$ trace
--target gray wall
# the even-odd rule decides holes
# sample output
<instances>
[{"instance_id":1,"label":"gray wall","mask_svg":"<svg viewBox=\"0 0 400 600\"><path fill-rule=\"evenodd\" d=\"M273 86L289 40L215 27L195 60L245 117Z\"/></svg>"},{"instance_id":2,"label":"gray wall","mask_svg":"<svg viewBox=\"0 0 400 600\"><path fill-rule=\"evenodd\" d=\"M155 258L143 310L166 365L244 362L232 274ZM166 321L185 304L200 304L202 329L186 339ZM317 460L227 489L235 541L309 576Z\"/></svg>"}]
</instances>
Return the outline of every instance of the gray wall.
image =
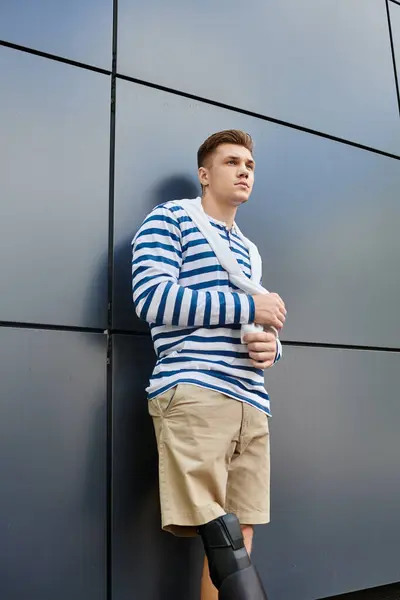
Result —
<instances>
[{"instance_id":1,"label":"gray wall","mask_svg":"<svg viewBox=\"0 0 400 600\"><path fill-rule=\"evenodd\" d=\"M160 531L155 443L144 391L155 358L146 327L135 318L130 291L130 241L144 216L160 201L198 194L195 154L202 140L217 129L244 128L256 138L257 181L251 201L239 214L240 227L258 244L264 259L264 280L268 288L282 294L289 311L283 337L285 359L265 375L272 400L272 523L256 530L254 557L272 600L310 600L400 580L398 556L400 490L399 383L400 322L398 318L400 239L400 110L396 71L400 75L400 3L382 0L273 0L183 2L112 0L57 2L13 0L0 8L1 133L0 138L0 476L0 595L6 600L31 598L93 600L197 600L202 554L200 540L179 540Z\"/></svg>"}]
</instances>

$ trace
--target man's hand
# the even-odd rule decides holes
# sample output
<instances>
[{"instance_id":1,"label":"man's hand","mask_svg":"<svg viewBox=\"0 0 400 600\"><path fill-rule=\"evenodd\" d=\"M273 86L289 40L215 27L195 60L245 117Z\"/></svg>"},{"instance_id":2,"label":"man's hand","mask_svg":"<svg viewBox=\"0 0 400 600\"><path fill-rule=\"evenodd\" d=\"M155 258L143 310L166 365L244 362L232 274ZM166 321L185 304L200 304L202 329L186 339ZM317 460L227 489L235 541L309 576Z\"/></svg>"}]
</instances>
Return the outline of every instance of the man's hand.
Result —
<instances>
[{"instance_id":1,"label":"man's hand","mask_svg":"<svg viewBox=\"0 0 400 600\"><path fill-rule=\"evenodd\" d=\"M244 341L246 342L251 360L252 365L258 369L265 369L270 367L274 362L277 350L276 337L274 333L270 331L265 332L257 332L248 334L244 337Z\"/></svg>"},{"instance_id":2,"label":"man's hand","mask_svg":"<svg viewBox=\"0 0 400 600\"><path fill-rule=\"evenodd\" d=\"M279 331L281 330L285 322L287 312L283 301L277 293L267 293L265 294L258 294L253 297L255 305L255 323L268 327L273 326Z\"/></svg>"}]
</instances>

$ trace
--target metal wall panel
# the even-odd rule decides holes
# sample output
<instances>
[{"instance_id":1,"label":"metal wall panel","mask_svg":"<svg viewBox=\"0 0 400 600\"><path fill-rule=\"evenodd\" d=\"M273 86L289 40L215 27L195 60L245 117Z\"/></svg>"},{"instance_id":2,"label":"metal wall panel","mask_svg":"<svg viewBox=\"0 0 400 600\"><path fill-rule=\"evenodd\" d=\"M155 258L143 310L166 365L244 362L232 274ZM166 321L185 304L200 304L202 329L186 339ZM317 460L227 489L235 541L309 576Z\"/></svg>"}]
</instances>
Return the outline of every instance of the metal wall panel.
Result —
<instances>
[{"instance_id":1,"label":"metal wall panel","mask_svg":"<svg viewBox=\"0 0 400 600\"><path fill-rule=\"evenodd\" d=\"M269 526L256 528L254 558L272 600L283 600L289 597L308 600L400 580L396 543L400 534L398 511L400 501L400 479L396 477L400 445L398 431L400 415L398 373L400 358L398 353L289 347L284 347L284 361L266 373L267 384L272 400L273 417L271 423L272 457L272 520ZM198 540L180 540L160 531L156 446L144 391L154 363L154 355L149 338L142 336L117 336L114 343L115 357L113 407L114 441L113 461L114 485L113 556L114 600L129 600L133 589L145 600L196 599L202 558L202 548Z\"/></svg>"},{"instance_id":2,"label":"metal wall panel","mask_svg":"<svg viewBox=\"0 0 400 600\"><path fill-rule=\"evenodd\" d=\"M395 56L398 80L400 85L400 5L389 2L390 12L390 18L392 31L393 41Z\"/></svg>"},{"instance_id":3,"label":"metal wall panel","mask_svg":"<svg viewBox=\"0 0 400 600\"><path fill-rule=\"evenodd\" d=\"M282 295L288 307L288 319L282 337L286 340L399 347L400 323L395 318L400 287L398 274L400 205L398 198L400 186L400 170L398 161L349 146L222 109L123 81L118 81L116 161L115 226L116 253L115 258L114 323L116 327L144 331L134 314L130 290L130 241L145 216L156 203L179 197L193 197L199 193L196 177L196 151L203 139L212 132L228 127L244 128L255 137L256 183L251 201L239 211L238 221L243 231L258 244L264 263L264 286Z\"/></svg>"},{"instance_id":4,"label":"metal wall panel","mask_svg":"<svg viewBox=\"0 0 400 600\"><path fill-rule=\"evenodd\" d=\"M12 0L12 2L2 2L0 10L0 39L9 42L107 69L111 69L113 0L70 0L66 2L54 0L34 0Z\"/></svg>"},{"instance_id":5,"label":"metal wall panel","mask_svg":"<svg viewBox=\"0 0 400 600\"><path fill-rule=\"evenodd\" d=\"M0 328L0 467L1 479L0 512L1 516L0 583L1 597L8 600L19 600L23 598L105 600L106 432L106 387L105 378L106 350L105 335Z\"/></svg>"},{"instance_id":6,"label":"metal wall panel","mask_svg":"<svg viewBox=\"0 0 400 600\"><path fill-rule=\"evenodd\" d=\"M162 0L150 0L139 5L128 0L119 0L118 71L124 74L230 105L301 125L394 153L400 154L400 126L394 81L385 2L373 0L276 0L249 0L245 8L240 0L215 2L208 0L198 3L188 3L181 0L166 3Z\"/></svg>"},{"instance_id":7,"label":"metal wall panel","mask_svg":"<svg viewBox=\"0 0 400 600\"><path fill-rule=\"evenodd\" d=\"M147 336L130 336L116 335L114 339L113 402L113 521L112 525L113 589L112 600L130 600L134 597L146 600L176 600L196 598L201 574L203 550L199 539L179 539L161 531L157 468L157 450L151 418L148 414L145 390L156 358L150 340Z\"/></svg>"},{"instance_id":8,"label":"metal wall panel","mask_svg":"<svg viewBox=\"0 0 400 600\"><path fill-rule=\"evenodd\" d=\"M0 71L2 75L2 91L0 95L0 112L3 120L0 141L0 169L1 203L0 240L0 320L80 326L105 327L107 302L108 186L109 160L109 111L110 77L1 47L0 52Z\"/></svg>"},{"instance_id":9,"label":"metal wall panel","mask_svg":"<svg viewBox=\"0 0 400 600\"><path fill-rule=\"evenodd\" d=\"M130 291L130 241L145 215L160 201L197 195L196 152L203 139L214 131L230 127L247 129L255 138L257 167L254 197L239 213L238 224L258 245L264 260L264 284L284 297L289 313L282 340L399 348L400 331L397 302L400 292L399 263L400 171L396 160L222 108L118 79L117 110L113 327L131 332L113 336L112 461L112 600L197 600L203 553L200 540L178 539L160 530L156 447L145 391L155 358L146 325L135 318ZM285 346L283 362L265 374L272 401L272 523L256 530L254 558L272 600L309 600L400 580L398 560L400 485L398 476L400 396L398 377L400 353ZM119 0L119 73L399 154L400 127L385 2L373 0L259 0L201 3ZM1 95L0 178L0 320L72 327L107 328L110 95L110 77L0 46ZM0 596L9 599L107 600L107 516L106 337L99 334L0 327L0 452L2 533L0 547ZM59 2L16 0L0 8L0 39L110 70L113 0ZM400 62L400 7L389 2L397 66Z\"/></svg>"},{"instance_id":10,"label":"metal wall panel","mask_svg":"<svg viewBox=\"0 0 400 600\"><path fill-rule=\"evenodd\" d=\"M400 483L398 475L398 458L400 454L400 439L398 433L400 414L398 371L400 367L400 354L370 351L285 347L283 362L267 372L268 389L272 398L271 444L272 448L272 491L271 524L257 533L254 560L260 566L273 600L282 600L294 596L299 600L308 600L399 581L400 573L398 558Z\"/></svg>"}]
</instances>

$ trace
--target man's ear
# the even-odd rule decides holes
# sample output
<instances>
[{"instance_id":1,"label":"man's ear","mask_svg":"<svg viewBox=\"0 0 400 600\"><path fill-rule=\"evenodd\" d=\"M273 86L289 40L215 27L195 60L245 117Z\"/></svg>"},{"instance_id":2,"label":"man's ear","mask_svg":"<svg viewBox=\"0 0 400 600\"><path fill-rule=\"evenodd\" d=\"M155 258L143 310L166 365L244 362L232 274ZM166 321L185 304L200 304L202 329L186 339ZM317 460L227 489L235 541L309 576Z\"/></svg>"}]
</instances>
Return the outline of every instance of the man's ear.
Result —
<instances>
[{"instance_id":1,"label":"man's ear","mask_svg":"<svg viewBox=\"0 0 400 600\"><path fill-rule=\"evenodd\" d=\"M198 176L200 184L204 187L208 186L209 181L208 180L208 170L204 167L200 167L198 170Z\"/></svg>"}]
</instances>

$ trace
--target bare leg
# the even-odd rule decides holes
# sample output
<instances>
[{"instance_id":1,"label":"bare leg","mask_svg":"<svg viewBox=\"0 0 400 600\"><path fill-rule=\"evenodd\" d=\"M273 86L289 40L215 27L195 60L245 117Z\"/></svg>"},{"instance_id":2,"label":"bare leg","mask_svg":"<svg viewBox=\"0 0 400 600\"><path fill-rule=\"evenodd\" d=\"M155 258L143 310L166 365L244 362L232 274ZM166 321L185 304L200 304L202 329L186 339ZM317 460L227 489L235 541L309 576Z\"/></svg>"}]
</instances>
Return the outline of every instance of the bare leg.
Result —
<instances>
[{"instance_id":1,"label":"bare leg","mask_svg":"<svg viewBox=\"0 0 400 600\"><path fill-rule=\"evenodd\" d=\"M218 591L213 584L210 577L207 558L205 558L202 577L201 586L201 600L218 600ZM248 525L242 525L241 528L243 533L245 546L247 551L249 555L251 554L253 537L253 527Z\"/></svg>"}]
</instances>

